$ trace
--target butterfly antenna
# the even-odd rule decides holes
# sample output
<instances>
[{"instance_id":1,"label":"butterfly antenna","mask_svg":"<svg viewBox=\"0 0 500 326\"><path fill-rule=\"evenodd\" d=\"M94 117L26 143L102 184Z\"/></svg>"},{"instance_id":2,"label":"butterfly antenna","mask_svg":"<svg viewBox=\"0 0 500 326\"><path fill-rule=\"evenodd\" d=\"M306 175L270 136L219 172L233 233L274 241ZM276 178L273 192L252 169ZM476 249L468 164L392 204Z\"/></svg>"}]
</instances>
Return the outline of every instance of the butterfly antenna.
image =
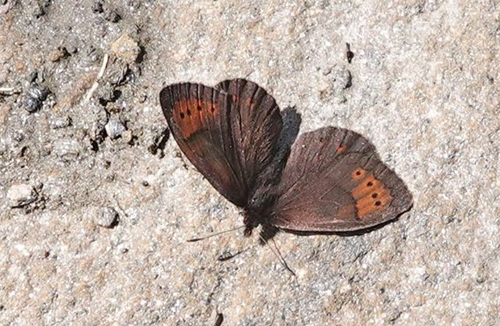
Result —
<instances>
[{"instance_id":1,"label":"butterfly antenna","mask_svg":"<svg viewBox=\"0 0 500 326\"><path fill-rule=\"evenodd\" d=\"M222 234L234 231L241 229L245 227L245 225L242 225L242 226L219 232L209 235L201 237L189 239L185 241L188 242L195 242L207 239L213 237L218 236Z\"/></svg>"},{"instance_id":2,"label":"butterfly antenna","mask_svg":"<svg viewBox=\"0 0 500 326\"><path fill-rule=\"evenodd\" d=\"M260 239L270 248L273 253L280 261L286 270L288 270L293 276L297 277L297 276L293 270L289 267L282 255L273 239L271 239L275 247L275 249L273 249L273 248L263 236L259 234Z\"/></svg>"}]
</instances>

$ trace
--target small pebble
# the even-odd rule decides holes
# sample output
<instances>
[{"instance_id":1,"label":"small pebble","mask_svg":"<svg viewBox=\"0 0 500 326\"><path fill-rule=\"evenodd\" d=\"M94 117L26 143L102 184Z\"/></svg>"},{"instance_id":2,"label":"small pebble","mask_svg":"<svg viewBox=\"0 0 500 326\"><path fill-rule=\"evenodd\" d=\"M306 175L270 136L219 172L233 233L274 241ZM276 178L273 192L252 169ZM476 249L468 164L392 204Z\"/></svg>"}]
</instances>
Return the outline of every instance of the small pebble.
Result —
<instances>
[{"instance_id":1,"label":"small pebble","mask_svg":"<svg viewBox=\"0 0 500 326\"><path fill-rule=\"evenodd\" d=\"M59 117L52 117L51 121L50 119L50 124L53 129L59 129L66 128L70 126L71 126L72 121L70 117L68 116L61 116Z\"/></svg>"},{"instance_id":2,"label":"small pebble","mask_svg":"<svg viewBox=\"0 0 500 326\"><path fill-rule=\"evenodd\" d=\"M115 139L119 137L127 130L126 128L120 120L115 118L111 118L105 126L105 129L107 134L111 139Z\"/></svg>"},{"instance_id":3,"label":"small pebble","mask_svg":"<svg viewBox=\"0 0 500 326\"><path fill-rule=\"evenodd\" d=\"M148 96L147 92L146 91L142 91L138 94L137 98L139 103L143 103L147 100Z\"/></svg>"},{"instance_id":4,"label":"small pebble","mask_svg":"<svg viewBox=\"0 0 500 326\"><path fill-rule=\"evenodd\" d=\"M62 161L67 162L76 160L80 155L82 148L79 142L75 140L71 139L63 139L56 143L55 148L55 153Z\"/></svg>"},{"instance_id":5,"label":"small pebble","mask_svg":"<svg viewBox=\"0 0 500 326\"><path fill-rule=\"evenodd\" d=\"M337 94L334 96L334 100L336 104L343 104L347 102L347 98L342 94Z\"/></svg>"},{"instance_id":6,"label":"small pebble","mask_svg":"<svg viewBox=\"0 0 500 326\"><path fill-rule=\"evenodd\" d=\"M15 184L17 185L12 185L9 189L7 193L7 197L9 201L9 206L12 208L17 208L22 207L28 205L32 203L37 199L38 195L35 189L31 186L27 184Z\"/></svg>"},{"instance_id":7,"label":"small pebble","mask_svg":"<svg viewBox=\"0 0 500 326\"><path fill-rule=\"evenodd\" d=\"M41 6L39 5L37 5L33 7L32 15L36 18L39 18L46 14L46 13L45 9Z\"/></svg>"},{"instance_id":8,"label":"small pebble","mask_svg":"<svg viewBox=\"0 0 500 326\"><path fill-rule=\"evenodd\" d=\"M94 216L94 222L101 227L110 228L114 227L117 223L118 219L118 214L114 208L110 207L102 207Z\"/></svg>"},{"instance_id":9,"label":"small pebble","mask_svg":"<svg viewBox=\"0 0 500 326\"><path fill-rule=\"evenodd\" d=\"M133 144L134 137L132 131L130 130L125 130L127 131L123 132L122 136L121 136L123 143L132 144Z\"/></svg>"},{"instance_id":10,"label":"small pebble","mask_svg":"<svg viewBox=\"0 0 500 326\"><path fill-rule=\"evenodd\" d=\"M340 70L335 70L332 75L333 79L333 87L335 92L339 92L352 86L352 76L349 70L347 69L338 69Z\"/></svg>"},{"instance_id":11,"label":"small pebble","mask_svg":"<svg viewBox=\"0 0 500 326\"><path fill-rule=\"evenodd\" d=\"M98 0L94 2L91 8L92 12L97 13L102 13L104 11L103 8L103 4L102 0Z\"/></svg>"},{"instance_id":12,"label":"small pebble","mask_svg":"<svg viewBox=\"0 0 500 326\"><path fill-rule=\"evenodd\" d=\"M105 19L110 22L115 23L119 22L121 20L121 16L115 11L113 10L111 10L107 12L105 16Z\"/></svg>"},{"instance_id":13,"label":"small pebble","mask_svg":"<svg viewBox=\"0 0 500 326\"><path fill-rule=\"evenodd\" d=\"M99 61L100 57L99 51L94 47L91 45L87 48L86 52L87 52L85 57L90 63L94 63Z\"/></svg>"},{"instance_id":14,"label":"small pebble","mask_svg":"<svg viewBox=\"0 0 500 326\"><path fill-rule=\"evenodd\" d=\"M18 130L20 131L16 131L12 137L13 141L19 143L25 139L25 138L24 134L22 130Z\"/></svg>"},{"instance_id":15,"label":"small pebble","mask_svg":"<svg viewBox=\"0 0 500 326\"><path fill-rule=\"evenodd\" d=\"M127 34L123 34L111 45L111 49L115 56L123 60L128 63L134 63L137 59L140 53L140 48L136 41L132 37Z\"/></svg>"},{"instance_id":16,"label":"small pebble","mask_svg":"<svg viewBox=\"0 0 500 326\"><path fill-rule=\"evenodd\" d=\"M78 52L78 49L76 45L70 44L65 47L68 53L70 54L74 54Z\"/></svg>"},{"instance_id":17,"label":"small pebble","mask_svg":"<svg viewBox=\"0 0 500 326\"><path fill-rule=\"evenodd\" d=\"M30 113L33 113L41 109L44 101L46 100L49 93L50 93L48 89L37 84L33 83L30 88L26 93L23 100L23 108Z\"/></svg>"},{"instance_id":18,"label":"small pebble","mask_svg":"<svg viewBox=\"0 0 500 326\"><path fill-rule=\"evenodd\" d=\"M119 63L115 65L110 69L109 74L109 80L112 85L116 86L123 85L131 76L132 72L130 68L129 69L129 64L125 62L121 63ZM121 94L117 94L118 96L115 95L116 99Z\"/></svg>"},{"instance_id":19,"label":"small pebble","mask_svg":"<svg viewBox=\"0 0 500 326\"><path fill-rule=\"evenodd\" d=\"M52 129L62 129L70 126L71 124L71 119L68 117L57 117L59 118L55 118L50 121L50 126L51 124Z\"/></svg>"},{"instance_id":20,"label":"small pebble","mask_svg":"<svg viewBox=\"0 0 500 326\"><path fill-rule=\"evenodd\" d=\"M127 253L128 251L129 253L129 249L123 245L120 245L119 248L119 252L123 254Z\"/></svg>"},{"instance_id":21,"label":"small pebble","mask_svg":"<svg viewBox=\"0 0 500 326\"><path fill-rule=\"evenodd\" d=\"M65 47L60 47L56 49L49 53L48 57L50 61L55 62L59 61L59 60L68 56L69 56L69 53Z\"/></svg>"},{"instance_id":22,"label":"small pebble","mask_svg":"<svg viewBox=\"0 0 500 326\"><path fill-rule=\"evenodd\" d=\"M52 0L39 0L34 4L33 9L33 16L37 18L39 18L44 15L47 14L49 8L52 2Z\"/></svg>"}]
</instances>

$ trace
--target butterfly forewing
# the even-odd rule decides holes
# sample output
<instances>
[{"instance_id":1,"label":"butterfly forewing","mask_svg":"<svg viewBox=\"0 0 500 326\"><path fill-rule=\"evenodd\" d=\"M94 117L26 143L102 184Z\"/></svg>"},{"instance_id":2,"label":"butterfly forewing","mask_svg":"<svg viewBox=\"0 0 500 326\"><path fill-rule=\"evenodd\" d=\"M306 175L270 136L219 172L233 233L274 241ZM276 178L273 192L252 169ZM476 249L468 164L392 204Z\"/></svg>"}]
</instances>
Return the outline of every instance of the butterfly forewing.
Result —
<instances>
[{"instance_id":1,"label":"butterfly forewing","mask_svg":"<svg viewBox=\"0 0 500 326\"><path fill-rule=\"evenodd\" d=\"M223 196L238 206L245 207L259 174L268 164L274 153L281 130L281 116L275 102L264 90L253 83L241 80L224 81L225 87L212 88L200 84L184 83L167 86L160 92L160 100L163 111L173 135L182 151L191 162Z\"/></svg>"},{"instance_id":2,"label":"butterfly forewing","mask_svg":"<svg viewBox=\"0 0 500 326\"><path fill-rule=\"evenodd\" d=\"M280 228L301 231L351 231L365 228L383 223L396 217L410 208L412 201L411 196L403 182L397 175L380 161L374 147L367 139L356 133L345 129L329 127L303 134L292 147L291 155L283 172L278 191L278 197L271 223Z\"/></svg>"}]
</instances>

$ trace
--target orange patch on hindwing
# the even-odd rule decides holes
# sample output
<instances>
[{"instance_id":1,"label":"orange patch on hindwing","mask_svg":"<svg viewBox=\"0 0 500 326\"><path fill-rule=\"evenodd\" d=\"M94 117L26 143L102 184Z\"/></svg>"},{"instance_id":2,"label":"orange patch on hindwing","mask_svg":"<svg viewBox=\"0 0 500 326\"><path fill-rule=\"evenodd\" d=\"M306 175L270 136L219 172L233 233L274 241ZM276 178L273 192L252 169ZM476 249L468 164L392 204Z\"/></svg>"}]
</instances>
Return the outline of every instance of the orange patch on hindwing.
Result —
<instances>
[{"instance_id":1,"label":"orange patch on hindwing","mask_svg":"<svg viewBox=\"0 0 500 326\"><path fill-rule=\"evenodd\" d=\"M366 171L361 168L356 168L352 173L352 179L357 180L363 179L365 177L366 173Z\"/></svg>"},{"instance_id":2,"label":"orange patch on hindwing","mask_svg":"<svg viewBox=\"0 0 500 326\"><path fill-rule=\"evenodd\" d=\"M391 201L392 197L389 190L385 187L384 183L374 177L372 173L367 173L364 169L358 168L353 171L352 178L357 185L356 185L352 191L352 195L356 203L357 214L359 218L363 218L365 215L376 212L383 211Z\"/></svg>"},{"instance_id":3,"label":"orange patch on hindwing","mask_svg":"<svg viewBox=\"0 0 500 326\"><path fill-rule=\"evenodd\" d=\"M187 99L177 102L172 112L173 119L179 127L184 138L188 138L198 131L204 129L204 121L207 116L214 116L218 114L219 110L214 104L195 99Z\"/></svg>"}]
</instances>

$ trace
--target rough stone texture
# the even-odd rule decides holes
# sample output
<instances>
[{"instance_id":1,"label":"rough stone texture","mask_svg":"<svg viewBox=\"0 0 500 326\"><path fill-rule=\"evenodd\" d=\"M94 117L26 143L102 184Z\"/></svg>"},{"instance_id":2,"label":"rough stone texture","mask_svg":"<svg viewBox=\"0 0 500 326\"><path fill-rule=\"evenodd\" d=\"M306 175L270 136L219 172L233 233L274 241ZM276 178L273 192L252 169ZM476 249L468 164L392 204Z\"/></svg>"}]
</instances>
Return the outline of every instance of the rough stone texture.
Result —
<instances>
[{"instance_id":1,"label":"rough stone texture","mask_svg":"<svg viewBox=\"0 0 500 326\"><path fill-rule=\"evenodd\" d=\"M100 226L110 228L116 225L116 224L118 220L118 214L114 208L110 207L99 207L101 208L96 208L89 210L89 215L93 217L95 223Z\"/></svg>"},{"instance_id":2,"label":"rough stone texture","mask_svg":"<svg viewBox=\"0 0 500 326\"><path fill-rule=\"evenodd\" d=\"M111 49L114 54L119 58L123 60L128 63L134 63L137 59L140 53L140 49L136 42L127 34L123 34L120 38L111 45Z\"/></svg>"},{"instance_id":3,"label":"rough stone texture","mask_svg":"<svg viewBox=\"0 0 500 326\"><path fill-rule=\"evenodd\" d=\"M500 184L499 173L500 119L500 6L497 1L384 0L352 1L225 0L117 1L59 1L7 0L0 8L0 87L14 87L22 93L0 97L0 325L213 325L218 311L224 315L224 325L500 325ZM350 128L369 137L377 147L381 157L403 177L414 195L414 208L395 222L362 236L298 236L281 232L274 238L288 264L297 272L297 279L290 275L266 246L259 246L257 236L247 239L235 232L189 244L185 239L238 226L243 222L235 207L223 199L182 157L176 144L164 134L166 124L157 101L162 85L185 80L213 84L232 77L246 77L266 87L283 109L293 105L302 116L301 132L332 124ZM84 100L96 78L105 53L111 53L111 45L123 34L128 34L143 51L127 66L111 59L89 102ZM40 184L44 205L29 204L26 209L10 208L6 192L15 184ZM29 114L22 106L35 72L38 84L50 90L56 102ZM114 228L100 228L87 213L91 207L114 207L121 219ZM110 140L103 128L111 116L127 124L127 141ZM218 256L244 251L229 261L218 261ZM346 59L346 41L355 55L350 65Z\"/></svg>"},{"instance_id":4,"label":"rough stone texture","mask_svg":"<svg viewBox=\"0 0 500 326\"><path fill-rule=\"evenodd\" d=\"M110 139L115 139L119 137L126 131L126 127L117 119L111 119L113 120L109 120L105 127L106 132L108 137L112 138Z\"/></svg>"},{"instance_id":5,"label":"rough stone texture","mask_svg":"<svg viewBox=\"0 0 500 326\"><path fill-rule=\"evenodd\" d=\"M12 208L16 208L28 205L33 202L37 199L37 194L35 190L31 185L23 184L15 184L10 187L7 192L7 197L9 200L9 206Z\"/></svg>"}]
</instances>

